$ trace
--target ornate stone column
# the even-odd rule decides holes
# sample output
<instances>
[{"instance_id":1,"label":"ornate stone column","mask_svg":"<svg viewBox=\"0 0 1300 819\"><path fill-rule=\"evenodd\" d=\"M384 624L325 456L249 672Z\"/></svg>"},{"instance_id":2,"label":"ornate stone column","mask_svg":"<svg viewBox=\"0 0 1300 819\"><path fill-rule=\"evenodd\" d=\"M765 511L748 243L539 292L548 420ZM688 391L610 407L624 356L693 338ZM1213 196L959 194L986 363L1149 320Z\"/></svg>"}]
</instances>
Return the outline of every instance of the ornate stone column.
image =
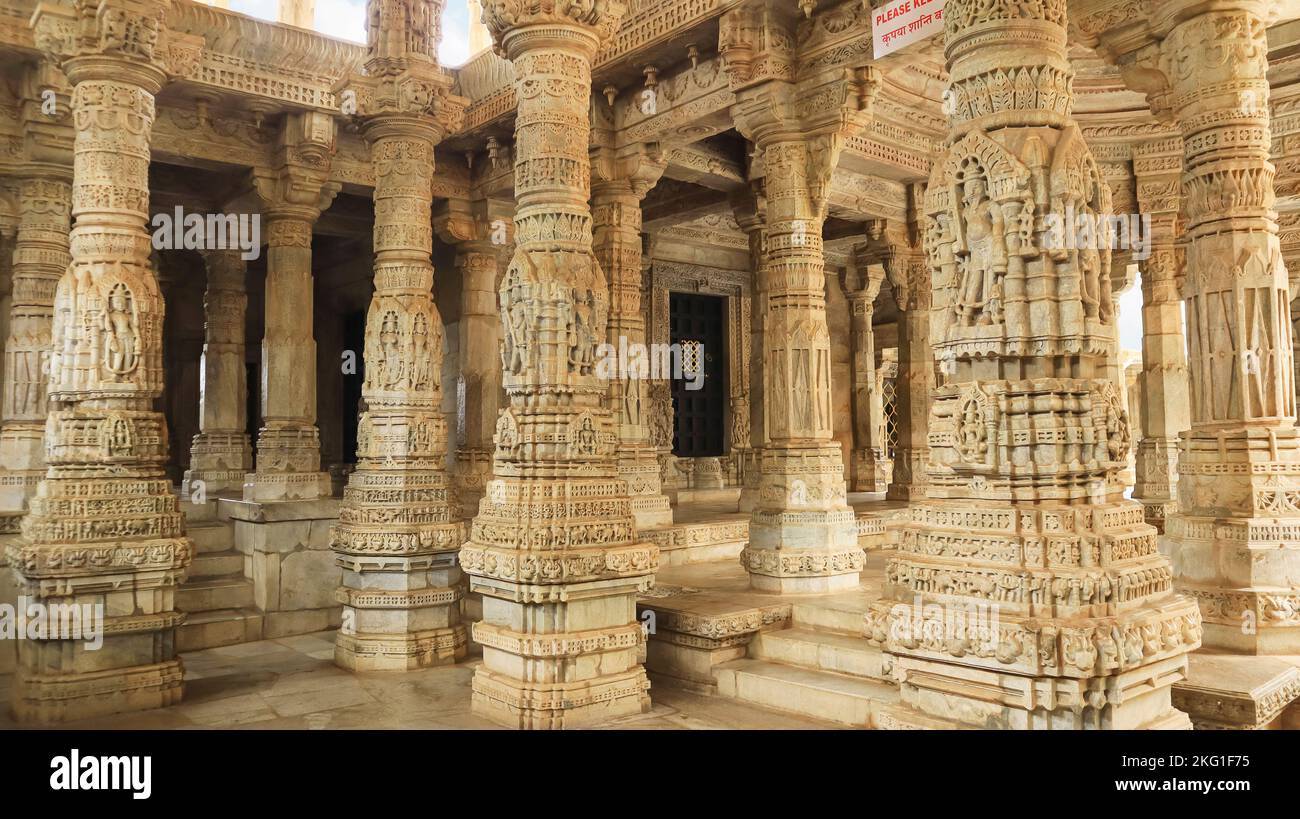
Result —
<instances>
[{"instance_id":1,"label":"ornate stone column","mask_svg":"<svg viewBox=\"0 0 1300 819\"><path fill-rule=\"evenodd\" d=\"M927 499L915 503L896 556L887 563L883 599L867 612L866 635L882 648L900 686L902 707L892 714L900 724L1027 728L1111 729L1190 726L1188 718L1170 705L1171 685L1184 677L1188 653L1200 644L1200 616L1193 602L1173 593L1171 572L1138 503L1124 499L1117 477L1125 464L1130 437L1119 394L1104 365L1113 351L1115 312L1109 285L1108 249L1048 249L1049 216L1073 213L1103 219L1110 211L1110 193L1073 117L1066 11L1064 0L1021 6L1013 19L976 0L950 0L945 9L945 45L952 112L946 148L933 167L925 198L925 237L934 285L931 333L942 376L934 391L929 424L932 458Z\"/></svg>"},{"instance_id":2,"label":"ornate stone column","mask_svg":"<svg viewBox=\"0 0 1300 819\"><path fill-rule=\"evenodd\" d=\"M749 391L749 449L743 453L742 470L742 489L738 509L742 512L753 512L758 500L761 454L766 442L766 429L764 421L764 361L762 356L767 287L765 270L766 252L765 204L761 190L761 182L756 181L732 203L738 225L746 232L749 242L753 279L752 296L750 300Z\"/></svg>"},{"instance_id":3,"label":"ornate stone column","mask_svg":"<svg viewBox=\"0 0 1300 819\"><path fill-rule=\"evenodd\" d=\"M1183 152L1182 140L1176 138L1145 143L1134 147L1134 162L1139 210L1151 216L1150 257L1140 262L1143 303L1143 333L1140 416L1142 437L1137 448L1133 497L1144 504L1147 522L1163 532L1166 519L1176 508L1178 472L1178 435L1191 426L1186 344L1183 328L1183 307L1179 292L1183 276L1181 255L1176 246L1178 231L1179 190Z\"/></svg>"},{"instance_id":4,"label":"ornate stone column","mask_svg":"<svg viewBox=\"0 0 1300 819\"><path fill-rule=\"evenodd\" d=\"M46 174L29 176L20 182L20 220L14 244L9 332L4 347L4 387L0 402L0 512L23 512L45 470L43 436L49 407L47 397L55 287L69 265L70 178L63 169L49 168Z\"/></svg>"},{"instance_id":5,"label":"ornate stone column","mask_svg":"<svg viewBox=\"0 0 1300 819\"><path fill-rule=\"evenodd\" d=\"M435 145L460 123L466 102L450 94L450 78L439 70L435 57L443 3L425 3L433 17L422 27L409 7L382 7L371 17L366 75L355 80L364 90L361 114L375 172L374 205L375 289L366 318L363 399L367 408L358 421L358 466L350 477L330 544L343 570L339 599L345 606L335 649L335 663L351 670L404 670L453 662L466 654L467 636L459 614L462 575L456 557L465 533L446 468L447 424L441 409L441 372L444 344L443 320L432 298L433 285L431 208Z\"/></svg>"},{"instance_id":6,"label":"ornate stone column","mask_svg":"<svg viewBox=\"0 0 1300 819\"><path fill-rule=\"evenodd\" d=\"M625 365L631 365L624 351L646 343L645 319L640 306L642 270L641 201L659 178L667 164L655 146L635 145L616 151L609 143L592 148L593 175L592 204L594 255L609 281L609 319L606 340L616 354L605 368L615 371L608 385L609 405L616 414L618 425L618 475L628 483L634 518L639 529L671 525L673 514L668 499L662 491L659 461L650 439L647 377L622 377ZM642 361L648 366L650 356L643 354Z\"/></svg>"},{"instance_id":7,"label":"ornate stone column","mask_svg":"<svg viewBox=\"0 0 1300 819\"><path fill-rule=\"evenodd\" d=\"M1180 589L1200 602L1208 646L1265 654L1300 652L1300 430L1296 429L1295 391L1287 271L1280 252L1274 204L1266 27L1270 3L1245 1L1217 4L1214 11L1195 15L1193 3L1162 5L1153 22L1163 36L1162 65L1170 86L1169 100L1183 137L1182 209L1186 262L1183 296L1186 302L1191 391L1191 428L1180 437L1177 513L1166 524L1167 543Z\"/></svg>"},{"instance_id":8,"label":"ornate stone column","mask_svg":"<svg viewBox=\"0 0 1300 819\"><path fill-rule=\"evenodd\" d=\"M287 115L281 138L278 168L253 171L253 185L262 202L267 259L264 333L262 346L261 425L258 432L255 471L245 478L244 499L251 501L309 500L331 495L329 475L321 470L319 433L316 423L316 346L313 331L313 287L311 238L314 223L339 191L339 183L328 181L328 158L333 149L335 123L325 114L314 112Z\"/></svg>"},{"instance_id":9,"label":"ornate stone column","mask_svg":"<svg viewBox=\"0 0 1300 819\"><path fill-rule=\"evenodd\" d=\"M928 428L930 396L934 386L934 359L930 340L931 274L918 224L913 224L885 231L882 237L886 244L883 263L900 311L898 341L898 368L895 383L898 441L894 455L892 477L886 491L886 499L905 501L919 500L925 497L929 459ZM915 188L913 195L917 209L922 207L923 191Z\"/></svg>"},{"instance_id":10,"label":"ornate stone column","mask_svg":"<svg viewBox=\"0 0 1300 819\"><path fill-rule=\"evenodd\" d=\"M737 103L731 109L739 131L754 143L761 156L767 208L767 312L764 318L765 416L767 440L761 460L759 498L752 514L749 544L740 557L754 589L782 593L814 593L857 587L864 556L857 543L854 513L847 504L842 452L833 435L830 340L826 317L822 231L832 173L846 139L866 124L873 90L880 84L872 69L829 68L800 70L795 27L797 11L759 5L742 6L722 16L719 48Z\"/></svg>"},{"instance_id":11,"label":"ornate stone column","mask_svg":"<svg viewBox=\"0 0 1300 819\"><path fill-rule=\"evenodd\" d=\"M509 726L562 729L648 709L648 681L636 655L643 636L635 611L636 596L651 587L658 557L655 545L637 542L627 485L617 474L617 428L606 403L606 385L594 375L595 344L605 337L608 302L606 279L591 250L588 138L591 59L612 35L626 7L617 0L562 0L528 8L507 0L487 0L486 22L514 67L517 100L515 182L515 251L501 286L503 380L509 400L496 425L494 475L461 554L472 590L483 594L483 620L474 626L474 639L483 646L483 662L472 679L474 712Z\"/></svg>"},{"instance_id":12,"label":"ornate stone column","mask_svg":"<svg viewBox=\"0 0 1300 819\"><path fill-rule=\"evenodd\" d=\"M176 631L183 617L175 608L173 594L193 555L177 500L164 473L168 446L165 420L151 408L163 389L162 352L163 303L149 259L150 239L147 231L149 144L156 95L167 79L154 53L167 4L106 0L71 22L65 9L40 9L34 18L38 30L76 30L58 43L69 53L63 68L73 88L72 109L75 130L70 263L55 292L45 457L49 468L30 503L20 539L6 551L21 594L45 604L73 605L102 625L102 646L67 625L51 629L45 639L21 640L12 693L13 713L22 722L49 723L177 703L182 691L182 667L175 651Z\"/></svg>"},{"instance_id":13,"label":"ornate stone column","mask_svg":"<svg viewBox=\"0 0 1300 819\"><path fill-rule=\"evenodd\" d=\"M253 466L252 451L247 432L247 375L245 358L246 264L238 250L210 250L203 253L207 274L207 285L204 299L205 319L205 340L201 358L200 407L200 431L192 440L190 467L185 473L182 489L184 497L191 498L199 487L208 498L229 491L242 492L244 478Z\"/></svg>"},{"instance_id":14,"label":"ornate stone column","mask_svg":"<svg viewBox=\"0 0 1300 819\"><path fill-rule=\"evenodd\" d=\"M462 278L459 331L460 379L457 386L458 417L463 419L463 429L459 430L454 476L463 517L472 517L477 514L479 501L492 474L493 437L502 386L502 373L499 354L502 332L501 321L497 306L497 286L503 247L480 241L465 241L458 246L456 263Z\"/></svg>"},{"instance_id":15,"label":"ornate stone column","mask_svg":"<svg viewBox=\"0 0 1300 819\"><path fill-rule=\"evenodd\" d=\"M885 490L889 479L888 459L883 438L883 408L874 342L874 303L884 279L883 269L878 265L869 265L865 257L859 255L845 272L844 287L850 312L853 433L854 443L852 470L852 490L860 492L877 492Z\"/></svg>"}]
</instances>

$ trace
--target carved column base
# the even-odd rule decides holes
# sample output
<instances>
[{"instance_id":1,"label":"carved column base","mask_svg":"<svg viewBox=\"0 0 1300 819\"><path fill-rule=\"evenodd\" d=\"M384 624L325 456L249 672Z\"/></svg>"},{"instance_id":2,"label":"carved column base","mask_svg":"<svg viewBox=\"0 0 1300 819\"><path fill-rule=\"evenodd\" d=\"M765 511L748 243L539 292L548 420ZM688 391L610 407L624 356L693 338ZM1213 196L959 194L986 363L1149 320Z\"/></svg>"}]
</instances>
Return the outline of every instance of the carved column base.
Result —
<instances>
[{"instance_id":1,"label":"carved column base","mask_svg":"<svg viewBox=\"0 0 1300 819\"><path fill-rule=\"evenodd\" d=\"M905 501L922 500L926 498L927 480L927 465L930 458L929 448L917 448L911 449L900 447L896 452L896 457L893 462L894 468L892 478L886 490L886 498L890 500Z\"/></svg>"},{"instance_id":2,"label":"carved column base","mask_svg":"<svg viewBox=\"0 0 1300 819\"><path fill-rule=\"evenodd\" d=\"M971 727L1011 729L1119 729L1189 727L1188 719L1171 706L1171 686L1185 678L1186 655L1200 646L1201 618L1194 602L1173 592L1170 573L1137 504L1122 500L1096 505L1051 507L971 501L919 504L887 569L882 597L865 615L865 637L884 651L907 707L927 717Z\"/></svg>"},{"instance_id":3,"label":"carved column base","mask_svg":"<svg viewBox=\"0 0 1300 819\"><path fill-rule=\"evenodd\" d=\"M724 474L720 460L715 457L696 457L693 461L691 486L695 489L706 490L715 490L725 488L726 483Z\"/></svg>"},{"instance_id":4,"label":"carved column base","mask_svg":"<svg viewBox=\"0 0 1300 819\"><path fill-rule=\"evenodd\" d=\"M658 547L634 540L634 522L626 492L613 477L570 477L545 480L495 477L473 523L470 541L461 550L462 565L469 578L469 592L482 594L483 620L473 625L474 640L483 646L483 664L474 675L473 711L502 725L521 728L563 728L587 725L648 709L648 683L638 658L643 635L635 610L637 595L651 588L658 563ZM498 463L497 474L517 466Z\"/></svg>"},{"instance_id":5,"label":"carved column base","mask_svg":"<svg viewBox=\"0 0 1300 819\"><path fill-rule=\"evenodd\" d=\"M257 444L256 471L245 476L243 487L244 501L269 502L292 500L308 500L331 496L331 480L328 473L320 471L319 431L312 425L278 425L260 429Z\"/></svg>"},{"instance_id":6,"label":"carved column base","mask_svg":"<svg viewBox=\"0 0 1300 819\"><path fill-rule=\"evenodd\" d=\"M351 670L404 670L454 662L466 654L466 633L459 620L463 581L456 554L466 537L464 522L454 519L459 509L449 477L440 465L445 461L446 420L431 412L402 409L372 409L361 417L357 469L350 476L336 526L331 530L330 543L342 572L337 600L344 605L340 630L336 640L336 663Z\"/></svg>"},{"instance_id":7,"label":"carved column base","mask_svg":"<svg viewBox=\"0 0 1300 819\"><path fill-rule=\"evenodd\" d=\"M673 525L673 513L668 497L662 494L661 467L653 449L633 449L630 453L622 453L618 465L618 476L627 482L631 498L631 509L638 529L646 529Z\"/></svg>"},{"instance_id":8,"label":"carved column base","mask_svg":"<svg viewBox=\"0 0 1300 819\"><path fill-rule=\"evenodd\" d=\"M338 599L344 606L342 624L335 643L335 664L352 671L402 671L451 664L464 658L467 648L467 630L460 621L461 574L453 552L407 559L339 557L343 567L343 585L338 592Z\"/></svg>"},{"instance_id":9,"label":"carved column base","mask_svg":"<svg viewBox=\"0 0 1300 819\"><path fill-rule=\"evenodd\" d=\"M1176 586L1199 601L1206 623L1206 646L1251 654L1300 654L1300 476L1295 473L1300 460L1300 430L1293 426L1282 428L1243 428L1223 434L1185 434L1179 454L1178 511L1169 516L1160 548L1171 558Z\"/></svg>"},{"instance_id":10,"label":"carved column base","mask_svg":"<svg viewBox=\"0 0 1300 819\"><path fill-rule=\"evenodd\" d=\"M644 669L638 665L635 669L585 682L521 684L514 679L479 668L472 681L472 713L504 726L528 730L539 729L546 730L569 729L598 725L622 717L648 712L652 704L648 692L650 683ZM479 640L480 628L475 624L475 640Z\"/></svg>"},{"instance_id":11,"label":"carved column base","mask_svg":"<svg viewBox=\"0 0 1300 819\"><path fill-rule=\"evenodd\" d=\"M239 432L204 432L194 436L191 448L190 468L185 472L182 487L182 497L186 499L201 486L205 494L210 496L226 493L241 493L246 476L253 466L252 449L247 435Z\"/></svg>"},{"instance_id":12,"label":"carved column base","mask_svg":"<svg viewBox=\"0 0 1300 819\"><path fill-rule=\"evenodd\" d=\"M1173 657L1107 677L1088 679L1019 676L998 671L886 654L885 662L892 665L896 679L900 679L901 706L887 707L880 721L881 727L900 729L940 729L971 728L999 730L1192 730L1191 718L1171 704L1172 686L1186 677L1187 656Z\"/></svg>"},{"instance_id":13,"label":"carved column base","mask_svg":"<svg viewBox=\"0 0 1300 819\"><path fill-rule=\"evenodd\" d=\"M1300 655L1300 588L1295 579L1300 576L1300 551L1278 548L1278 540L1300 540L1300 516L1225 519L1187 516L1176 513L1169 518L1162 548L1174 564L1177 590L1198 602L1204 620L1205 646L1245 654L1269 655Z\"/></svg>"},{"instance_id":14,"label":"carved column base","mask_svg":"<svg viewBox=\"0 0 1300 819\"><path fill-rule=\"evenodd\" d=\"M886 492L893 471L893 462L878 452L870 449L857 449L852 452L853 464L853 476L851 492Z\"/></svg>"},{"instance_id":15,"label":"carved column base","mask_svg":"<svg viewBox=\"0 0 1300 819\"><path fill-rule=\"evenodd\" d=\"M483 593L483 620L473 625L473 639L483 647L483 663L473 678L472 712L499 724L524 729L558 729L583 727L650 710L649 681L638 659L644 635L635 610L637 596L651 586L651 577L628 577L544 587L510 584L479 576L471 576L471 590Z\"/></svg>"},{"instance_id":16,"label":"carved column base","mask_svg":"<svg viewBox=\"0 0 1300 819\"><path fill-rule=\"evenodd\" d=\"M1167 517L1177 511L1176 496L1178 452L1178 443L1177 439L1144 438L1139 443L1135 457L1135 479L1132 497L1142 502L1147 509L1146 521L1163 533Z\"/></svg>"},{"instance_id":17,"label":"carved column base","mask_svg":"<svg viewBox=\"0 0 1300 819\"><path fill-rule=\"evenodd\" d=\"M37 485L46 472L43 451L44 423L7 422L0 432L0 510L17 511L25 510L31 496L35 493Z\"/></svg>"},{"instance_id":18,"label":"carved column base","mask_svg":"<svg viewBox=\"0 0 1300 819\"><path fill-rule=\"evenodd\" d=\"M180 701L182 672L176 653L176 633L185 616L174 606L174 592L192 558L192 544L185 536L182 516L168 480L153 477L46 478L31 501L31 513L24 519L22 537L8 545L6 553L20 599L72 613L42 639L19 641L12 707L19 722L49 724L126 711L160 707ZM158 457L146 442L161 434L162 419L157 413L116 411L110 419L131 425L137 434L135 454L143 458ZM103 413L66 411L51 415L51 420L69 440L78 440L67 431L78 425L98 430L107 420ZM66 455L66 447L54 450L55 458Z\"/></svg>"},{"instance_id":19,"label":"carved column base","mask_svg":"<svg viewBox=\"0 0 1300 819\"><path fill-rule=\"evenodd\" d=\"M857 525L854 511L846 504L838 444L806 450L764 450L762 459L758 504L752 513L748 545L741 553L741 563L749 573L751 587L759 591L796 594L825 593L857 588L865 557L857 542Z\"/></svg>"},{"instance_id":20,"label":"carved column base","mask_svg":"<svg viewBox=\"0 0 1300 819\"><path fill-rule=\"evenodd\" d=\"M1172 500L1155 500L1141 499L1144 509L1144 519L1146 523L1152 526L1160 533L1164 534L1167 519L1177 513L1177 502Z\"/></svg>"},{"instance_id":21,"label":"carved column base","mask_svg":"<svg viewBox=\"0 0 1300 819\"><path fill-rule=\"evenodd\" d=\"M45 674L31 671L26 664L33 663L39 667L50 659L49 655L62 653L59 641L23 641L34 644L19 652L30 656L28 660L20 656L18 673L14 676L11 706L15 721L29 725L51 725L126 712L150 710L180 704L183 692L183 668L179 659L121 669L75 673Z\"/></svg>"}]
</instances>

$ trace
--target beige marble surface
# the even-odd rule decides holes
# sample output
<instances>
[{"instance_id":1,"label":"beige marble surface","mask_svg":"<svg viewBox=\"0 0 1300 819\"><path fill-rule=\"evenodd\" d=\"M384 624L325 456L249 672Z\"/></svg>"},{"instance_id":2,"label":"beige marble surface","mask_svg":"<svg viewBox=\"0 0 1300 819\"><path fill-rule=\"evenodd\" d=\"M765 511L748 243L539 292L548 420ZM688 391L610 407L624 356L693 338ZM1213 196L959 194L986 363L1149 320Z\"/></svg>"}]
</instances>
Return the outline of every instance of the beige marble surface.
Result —
<instances>
[{"instance_id":1,"label":"beige marble surface","mask_svg":"<svg viewBox=\"0 0 1300 819\"><path fill-rule=\"evenodd\" d=\"M185 698L182 705L65 724L75 729L489 729L497 726L470 713L470 680L481 661L476 657L458 665L393 674L350 673L333 665L333 631L223 647L182 655L185 666ZM650 712L620 719L601 726L608 729L796 729L841 727L809 719L771 712L742 703L654 685L651 690L652 706ZM0 696L7 702L12 675L0 676ZM0 730L17 728L8 710L0 714Z\"/></svg>"}]
</instances>

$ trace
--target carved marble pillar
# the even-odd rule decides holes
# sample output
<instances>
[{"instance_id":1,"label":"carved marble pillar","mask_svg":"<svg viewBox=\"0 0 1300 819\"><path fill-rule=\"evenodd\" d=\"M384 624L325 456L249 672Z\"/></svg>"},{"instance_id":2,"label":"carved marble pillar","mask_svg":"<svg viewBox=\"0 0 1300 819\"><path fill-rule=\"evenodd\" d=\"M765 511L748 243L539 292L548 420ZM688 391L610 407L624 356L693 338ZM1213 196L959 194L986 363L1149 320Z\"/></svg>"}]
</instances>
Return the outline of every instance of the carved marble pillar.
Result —
<instances>
[{"instance_id":1,"label":"carved marble pillar","mask_svg":"<svg viewBox=\"0 0 1300 819\"><path fill-rule=\"evenodd\" d=\"M502 248L487 242L467 241L458 246L456 263L462 278L459 330L460 378L457 385L457 412L464 425L459 429L454 476L463 517L472 517L477 513L479 500L492 473L493 437L502 386L502 373L499 354L502 331L497 305L497 286Z\"/></svg>"},{"instance_id":2,"label":"carved marble pillar","mask_svg":"<svg viewBox=\"0 0 1300 819\"><path fill-rule=\"evenodd\" d=\"M1183 151L1182 140L1176 138L1140 144L1133 149L1139 209L1151 216L1150 257L1140 262L1143 303L1143 332L1140 417L1142 434L1136 453L1134 498L1144 503L1147 522L1163 532L1166 519L1176 508L1178 473L1178 434L1190 428L1190 400L1180 284L1183 274L1177 243L1178 229L1179 190Z\"/></svg>"},{"instance_id":3,"label":"carved marble pillar","mask_svg":"<svg viewBox=\"0 0 1300 819\"><path fill-rule=\"evenodd\" d=\"M763 343L767 288L765 271L766 251L765 205L761 192L761 185L756 183L732 205L738 225L745 231L749 241L751 265L753 272L752 296L750 300L750 355L746 365L749 369L748 433L749 447L741 456L742 488L738 509L742 512L752 512L758 502L760 469L763 448L766 443L766 430L764 422L764 378Z\"/></svg>"},{"instance_id":4,"label":"carved marble pillar","mask_svg":"<svg viewBox=\"0 0 1300 819\"><path fill-rule=\"evenodd\" d=\"M1287 269L1281 256L1274 205L1274 166L1269 160L1271 142L1266 24L1269 3L1244 1L1217 4L1214 11L1193 15L1191 4L1171 3L1156 16L1157 31L1164 33L1161 61L1171 88L1169 99L1183 138L1182 210L1186 266L1183 294L1186 304L1191 394L1191 428L1180 437L1176 512L1166 523L1166 543L1175 568L1179 590L1197 599L1206 621L1204 638L1209 646L1258 654L1300 653L1300 431L1297 426Z\"/></svg>"},{"instance_id":5,"label":"carved marble pillar","mask_svg":"<svg viewBox=\"0 0 1300 819\"><path fill-rule=\"evenodd\" d=\"M316 425L316 345L313 332L313 286L311 237L315 221L337 193L340 184L328 181L322 165L328 149L319 143L297 145L297 133L301 128L309 133L317 127L328 131L327 144L332 145L332 123L324 123L316 113L295 115L285 124L284 153L300 154L306 146L316 149L321 161L313 165L286 162L275 171L254 171L253 184L262 201L266 254L265 315L261 362L261 426L258 431L255 471L245 477L244 499L254 501L308 500L331 495L329 474L321 470L319 430Z\"/></svg>"},{"instance_id":6,"label":"carved marble pillar","mask_svg":"<svg viewBox=\"0 0 1300 819\"><path fill-rule=\"evenodd\" d=\"M863 562L852 509L847 505L842 452L832 433L829 330L826 321L821 229L822 212L809 187L826 183L835 157L817 153L817 139L759 129L754 132L755 142L764 153L768 215L768 311L764 321L764 360L769 380L765 391L767 443L761 459L758 502L752 513L749 542L741 557L754 589L782 593L814 593L857 587Z\"/></svg>"},{"instance_id":7,"label":"carved marble pillar","mask_svg":"<svg viewBox=\"0 0 1300 819\"><path fill-rule=\"evenodd\" d=\"M45 470L43 437L48 409L47 394L55 286L69 265L69 229L71 188L67 174L51 168L48 174L24 178L20 184L20 218L13 251L12 288L8 335L4 347L3 394L0 398L0 512L23 512Z\"/></svg>"},{"instance_id":8,"label":"carved marble pillar","mask_svg":"<svg viewBox=\"0 0 1300 819\"><path fill-rule=\"evenodd\" d=\"M443 137L440 125L417 116L382 115L370 122L366 129L375 168L375 290L367 316L363 396L367 409L359 420L357 469L351 474L331 543L344 570L340 597L344 603L343 625L336 640L335 663L352 670L401 670L453 662L466 654L466 631L459 618L461 572L456 557L465 530L454 514L458 508L445 468L447 433L445 416L440 412L443 324L433 299L432 235L430 223L434 146Z\"/></svg>"},{"instance_id":9,"label":"carved marble pillar","mask_svg":"<svg viewBox=\"0 0 1300 819\"><path fill-rule=\"evenodd\" d=\"M925 497L929 459L928 428L930 396L934 386L934 359L930 340L931 272L917 227L913 224L910 231L887 231L888 248L884 256L884 264L900 313L899 319L897 375L895 379L895 401L898 439L893 459L893 471L886 493L887 499L905 501L919 500ZM917 193L917 206L922 195Z\"/></svg>"},{"instance_id":10,"label":"carved marble pillar","mask_svg":"<svg viewBox=\"0 0 1300 819\"><path fill-rule=\"evenodd\" d=\"M244 477L253 467L252 452L247 432L247 374L245 358L246 264L238 250L210 250L203 253L207 272L207 285L204 299L205 319L205 338L200 367L200 432L193 438L190 456L190 468L186 471L182 487L183 496L189 498L200 488L207 498L230 490L241 494Z\"/></svg>"},{"instance_id":11,"label":"carved marble pillar","mask_svg":"<svg viewBox=\"0 0 1300 819\"><path fill-rule=\"evenodd\" d=\"M884 278L883 269L878 265L873 266L855 259L852 269L846 269L844 285L850 312L853 436L852 490L860 492L878 492L886 490L889 478L888 458L883 437L884 426L883 419L884 408L877 371L873 324L874 304Z\"/></svg>"},{"instance_id":12,"label":"carved marble pillar","mask_svg":"<svg viewBox=\"0 0 1300 819\"><path fill-rule=\"evenodd\" d=\"M755 145L761 159L766 200L766 256L767 290L763 342L766 443L761 458L758 499L751 518L749 543L740 556L754 589L779 593L817 593L857 587L864 556L858 544L853 510L847 505L842 450L833 436L830 339L826 316L822 230L832 174L845 141L865 125L879 80L872 68L801 68L795 12L750 4L726 12L720 23L720 54L737 101L731 110L738 130Z\"/></svg>"},{"instance_id":13,"label":"carved marble pillar","mask_svg":"<svg viewBox=\"0 0 1300 819\"><path fill-rule=\"evenodd\" d=\"M637 542L627 484L617 476L617 423L606 405L606 386L595 374L595 345L605 337L608 302L606 279L591 250L592 223L589 205L589 108L592 58L613 33L627 7L617 0L562 0L529 8L506 0L487 0L486 22L514 67L517 100L515 182L515 251L501 286L503 382L509 399L496 424L494 474L461 554L471 590L483 594L483 620L474 625L474 639L483 646L483 662L472 679L474 712L509 726L562 729L647 710L649 683L637 657L643 634L635 609L637 595L651 587L659 556L655 545Z\"/></svg>"},{"instance_id":14,"label":"carved marble pillar","mask_svg":"<svg viewBox=\"0 0 1300 819\"><path fill-rule=\"evenodd\" d=\"M1013 19L977 0L950 0L945 9L945 46L952 111L946 147L934 166L925 195L925 238L933 281L932 339L942 376L933 393L929 422L932 457L927 499L915 502L897 552L887 563L883 598L868 611L865 630L899 680L902 706L890 714L902 725L1093 729L1189 727L1188 717L1171 706L1171 686L1185 676L1187 653L1200 645L1200 616L1193 602L1172 592L1172 574L1138 503L1124 499L1119 477L1131 442L1121 399L1104 366L1113 349L1115 310L1109 286L1109 250L1048 248L1048 214L1075 213L1103 219L1110 211L1110 192L1073 118L1065 2L1020 5Z\"/></svg>"},{"instance_id":15,"label":"carved marble pillar","mask_svg":"<svg viewBox=\"0 0 1300 819\"><path fill-rule=\"evenodd\" d=\"M49 723L175 704L181 697L183 672L174 644L182 616L174 606L174 590L190 562L193 548L164 467L168 458L166 423L152 405L163 389L162 336L164 306L150 261L148 169L156 96L167 78L153 58L166 7L163 3L105 1L94 16L80 18L83 25L63 66L73 88L72 111L75 130L70 264L58 283L55 295L45 454L49 469L30 502L21 537L6 550L20 593L36 603L78 606L83 629L56 627L43 639L20 640L12 694L13 712L20 722ZM67 14L63 9L42 7L35 16L36 25ZM89 638L86 616L101 625L102 646Z\"/></svg>"},{"instance_id":16,"label":"carved marble pillar","mask_svg":"<svg viewBox=\"0 0 1300 819\"><path fill-rule=\"evenodd\" d=\"M440 404L445 327L433 298L432 232L431 209L436 145L461 122L466 101L450 94L450 78L437 69L436 50L443 3L422 3L432 18L425 27L406 5L382 6L371 20L366 74L354 78L365 104L361 113L374 171L374 291L366 317L362 397L366 408L358 423L358 464L349 479L330 544L343 571L338 597L345 607L335 645L335 663L353 671L406 670L454 662L465 655L468 637L459 616L463 577L456 557L465 532L447 469L447 423Z\"/></svg>"},{"instance_id":17,"label":"carved marble pillar","mask_svg":"<svg viewBox=\"0 0 1300 819\"><path fill-rule=\"evenodd\" d=\"M609 404L618 419L618 475L628 483L634 518L639 529L672 525L673 514L667 497L663 494L659 461L650 439L648 377L639 377L626 352L646 344L646 326L640 303L642 271L641 201L663 172L666 162L653 146L636 145L618 152L607 146L592 148L594 182L592 190L593 252L609 283L609 321L605 340L613 354L601 369L612 371L608 386ZM640 360L649 366L649 356L643 355Z\"/></svg>"}]
</instances>

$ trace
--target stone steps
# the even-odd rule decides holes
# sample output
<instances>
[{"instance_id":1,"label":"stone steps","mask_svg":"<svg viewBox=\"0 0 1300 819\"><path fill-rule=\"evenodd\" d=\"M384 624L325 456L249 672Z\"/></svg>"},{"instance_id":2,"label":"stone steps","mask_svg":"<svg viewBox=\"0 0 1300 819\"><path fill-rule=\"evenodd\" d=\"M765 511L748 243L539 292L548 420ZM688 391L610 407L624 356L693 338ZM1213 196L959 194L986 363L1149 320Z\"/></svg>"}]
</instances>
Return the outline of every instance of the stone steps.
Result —
<instances>
[{"instance_id":1,"label":"stone steps","mask_svg":"<svg viewBox=\"0 0 1300 819\"><path fill-rule=\"evenodd\" d=\"M797 627L776 631L760 632L749 646L748 657L803 668L813 671L823 671L882 682L886 679L882 670L883 658L879 648L866 643L865 639L844 634L816 631Z\"/></svg>"},{"instance_id":2,"label":"stone steps","mask_svg":"<svg viewBox=\"0 0 1300 819\"><path fill-rule=\"evenodd\" d=\"M178 635L178 651L185 652L261 640L263 635L263 617L261 613L251 608L209 610L189 614Z\"/></svg>"},{"instance_id":3,"label":"stone steps","mask_svg":"<svg viewBox=\"0 0 1300 819\"><path fill-rule=\"evenodd\" d=\"M187 576L188 580L225 576L242 573L244 566L244 556L233 550L218 552L205 552L197 554L192 561Z\"/></svg>"},{"instance_id":4,"label":"stone steps","mask_svg":"<svg viewBox=\"0 0 1300 819\"><path fill-rule=\"evenodd\" d=\"M216 552L224 552L234 549L234 534L232 526L226 522L205 522L198 524L188 524L186 534L194 542L196 554Z\"/></svg>"},{"instance_id":5,"label":"stone steps","mask_svg":"<svg viewBox=\"0 0 1300 819\"><path fill-rule=\"evenodd\" d=\"M714 670L719 694L766 708L856 727L877 727L877 718L883 709L896 705L899 700L898 690L892 686L852 676L755 659L741 659L719 665Z\"/></svg>"},{"instance_id":6,"label":"stone steps","mask_svg":"<svg viewBox=\"0 0 1300 819\"><path fill-rule=\"evenodd\" d=\"M792 628L796 628L837 633L852 636L861 636L864 631L864 607L853 600L838 600L830 599L794 603L792 607Z\"/></svg>"},{"instance_id":7,"label":"stone steps","mask_svg":"<svg viewBox=\"0 0 1300 819\"><path fill-rule=\"evenodd\" d=\"M251 583L240 573L223 576L198 578L184 582L176 589L176 606L180 611L192 614L222 609L253 608L253 588Z\"/></svg>"}]
</instances>

